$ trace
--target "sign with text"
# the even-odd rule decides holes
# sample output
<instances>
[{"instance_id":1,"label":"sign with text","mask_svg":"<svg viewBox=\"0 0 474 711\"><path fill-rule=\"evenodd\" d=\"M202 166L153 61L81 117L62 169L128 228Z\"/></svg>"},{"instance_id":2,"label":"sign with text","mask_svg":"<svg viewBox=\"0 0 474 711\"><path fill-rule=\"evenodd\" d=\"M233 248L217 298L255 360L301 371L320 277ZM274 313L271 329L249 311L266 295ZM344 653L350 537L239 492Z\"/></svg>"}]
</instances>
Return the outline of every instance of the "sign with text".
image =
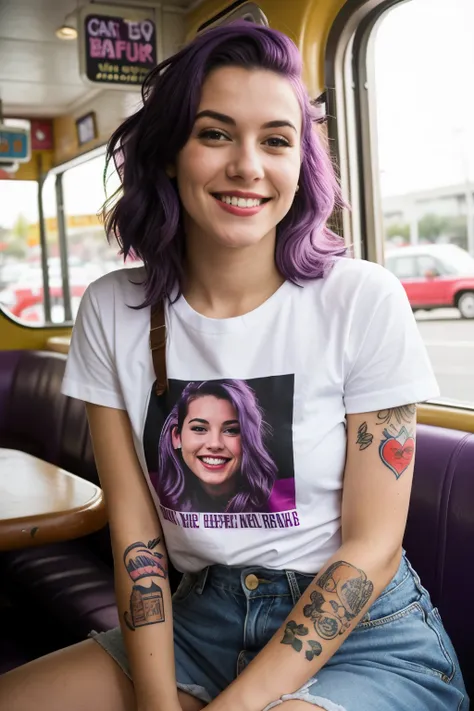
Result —
<instances>
[{"instance_id":1,"label":"sign with text","mask_svg":"<svg viewBox=\"0 0 474 711\"><path fill-rule=\"evenodd\" d=\"M0 163L9 162L28 162L30 159L30 133L28 129L19 127L15 127L10 125L0 124Z\"/></svg>"},{"instance_id":2,"label":"sign with text","mask_svg":"<svg viewBox=\"0 0 474 711\"><path fill-rule=\"evenodd\" d=\"M82 8L79 30L80 65L82 77L89 83L110 85L116 88L139 88L148 72L157 65L156 28L152 11L148 14L144 12L129 8L94 5L89 5Z\"/></svg>"}]
</instances>

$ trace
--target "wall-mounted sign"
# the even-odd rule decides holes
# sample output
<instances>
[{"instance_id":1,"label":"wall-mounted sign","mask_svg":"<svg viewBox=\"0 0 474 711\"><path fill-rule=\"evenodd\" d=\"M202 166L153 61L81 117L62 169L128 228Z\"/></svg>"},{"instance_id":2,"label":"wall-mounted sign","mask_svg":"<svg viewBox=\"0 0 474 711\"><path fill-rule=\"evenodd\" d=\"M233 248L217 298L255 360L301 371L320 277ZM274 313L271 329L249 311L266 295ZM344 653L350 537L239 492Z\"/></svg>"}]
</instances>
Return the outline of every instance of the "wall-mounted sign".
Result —
<instances>
[{"instance_id":1,"label":"wall-mounted sign","mask_svg":"<svg viewBox=\"0 0 474 711\"><path fill-rule=\"evenodd\" d=\"M30 133L28 129L4 124L0 124L0 163L7 162L28 162L30 159Z\"/></svg>"},{"instance_id":2,"label":"wall-mounted sign","mask_svg":"<svg viewBox=\"0 0 474 711\"><path fill-rule=\"evenodd\" d=\"M54 146L53 143L53 128L51 120L37 119L31 119L31 150L52 150Z\"/></svg>"},{"instance_id":3,"label":"wall-mounted sign","mask_svg":"<svg viewBox=\"0 0 474 711\"><path fill-rule=\"evenodd\" d=\"M153 10L145 11L132 8L105 6L90 4L82 7L80 12L78 45L80 54L80 70L83 78L87 83L111 85L115 88L139 88L148 72L157 65L157 36Z\"/></svg>"},{"instance_id":4,"label":"wall-mounted sign","mask_svg":"<svg viewBox=\"0 0 474 711\"><path fill-rule=\"evenodd\" d=\"M79 147L95 139L97 136L96 117L94 112L90 112L76 120L76 128Z\"/></svg>"}]
</instances>

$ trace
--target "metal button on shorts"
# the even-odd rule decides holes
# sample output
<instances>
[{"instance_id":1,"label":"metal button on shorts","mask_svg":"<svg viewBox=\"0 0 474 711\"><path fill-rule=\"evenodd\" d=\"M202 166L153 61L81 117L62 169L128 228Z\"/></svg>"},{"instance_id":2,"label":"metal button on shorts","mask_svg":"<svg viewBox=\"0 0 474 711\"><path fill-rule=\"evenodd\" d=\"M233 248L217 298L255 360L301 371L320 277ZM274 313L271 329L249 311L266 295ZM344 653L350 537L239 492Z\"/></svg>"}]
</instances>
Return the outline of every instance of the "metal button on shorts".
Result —
<instances>
[{"instance_id":1,"label":"metal button on shorts","mask_svg":"<svg viewBox=\"0 0 474 711\"><path fill-rule=\"evenodd\" d=\"M247 575L244 582L247 589L252 591L257 589L259 585L259 581L256 575L252 574L248 574L250 575Z\"/></svg>"}]
</instances>

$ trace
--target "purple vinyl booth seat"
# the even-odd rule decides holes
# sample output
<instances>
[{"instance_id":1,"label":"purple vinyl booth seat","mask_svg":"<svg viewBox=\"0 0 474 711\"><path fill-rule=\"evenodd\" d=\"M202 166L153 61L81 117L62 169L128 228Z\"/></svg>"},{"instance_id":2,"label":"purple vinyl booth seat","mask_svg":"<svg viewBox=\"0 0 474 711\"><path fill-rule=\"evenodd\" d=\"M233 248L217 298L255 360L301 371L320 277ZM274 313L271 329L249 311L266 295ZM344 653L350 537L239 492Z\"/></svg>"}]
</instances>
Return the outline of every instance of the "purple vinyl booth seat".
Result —
<instances>
[{"instance_id":1,"label":"purple vinyl booth seat","mask_svg":"<svg viewBox=\"0 0 474 711\"><path fill-rule=\"evenodd\" d=\"M440 611L458 654L470 694L474 692L474 616L470 613L474 586L474 434L420 425L418 429L417 454L413 490L404 545L411 561ZM108 530L104 531L79 540L0 554L0 576L15 600L25 600L30 613L28 628L33 630L38 619L46 619L49 634L60 631L52 645L57 647L85 638L91 629L104 630L119 624L114 600L112 563ZM21 449L60 466L93 482L98 483L88 431L84 404L61 395L60 386L66 358L56 353L27 351L0 351L0 446ZM0 644L10 655L3 663L3 669L13 666L38 652L19 650L17 639L8 647L0 637Z\"/></svg>"}]
</instances>

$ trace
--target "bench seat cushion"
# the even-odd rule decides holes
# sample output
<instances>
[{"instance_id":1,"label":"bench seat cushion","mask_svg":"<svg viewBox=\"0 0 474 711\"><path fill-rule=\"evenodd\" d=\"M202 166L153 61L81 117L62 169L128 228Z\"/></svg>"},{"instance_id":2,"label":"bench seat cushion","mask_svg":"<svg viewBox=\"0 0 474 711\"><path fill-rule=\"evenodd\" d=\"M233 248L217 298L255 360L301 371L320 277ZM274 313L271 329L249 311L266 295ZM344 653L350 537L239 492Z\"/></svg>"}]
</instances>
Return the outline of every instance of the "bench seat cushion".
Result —
<instances>
[{"instance_id":1,"label":"bench seat cushion","mask_svg":"<svg viewBox=\"0 0 474 711\"><path fill-rule=\"evenodd\" d=\"M59 625L63 631L67 633L67 642L71 643L85 639L91 630L104 631L119 625L117 609L115 605L113 571L81 541L71 541L22 550L2 553L0 559L2 578L11 597L18 605L21 600L30 608L33 620L35 615L40 614L46 617L53 627Z\"/></svg>"}]
</instances>

